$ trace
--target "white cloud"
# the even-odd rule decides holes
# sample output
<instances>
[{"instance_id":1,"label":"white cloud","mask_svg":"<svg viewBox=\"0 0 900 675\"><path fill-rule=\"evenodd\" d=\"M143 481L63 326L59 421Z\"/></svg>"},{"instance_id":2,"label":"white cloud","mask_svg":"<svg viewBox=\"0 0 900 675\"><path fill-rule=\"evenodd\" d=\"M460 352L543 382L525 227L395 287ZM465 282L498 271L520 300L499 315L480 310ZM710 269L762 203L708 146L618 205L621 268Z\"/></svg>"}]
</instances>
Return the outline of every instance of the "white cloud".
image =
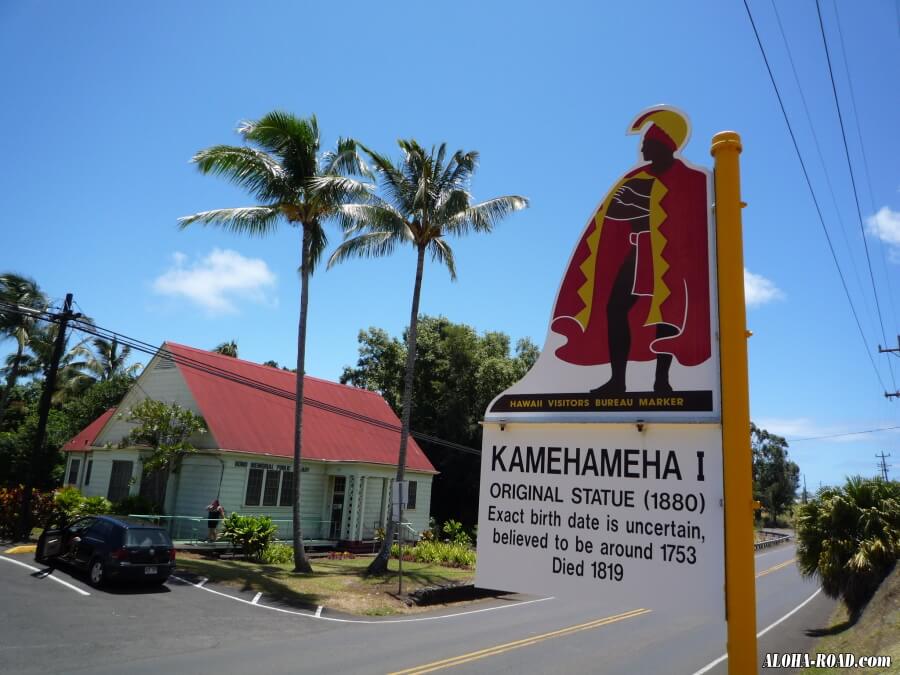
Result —
<instances>
[{"instance_id":1,"label":"white cloud","mask_svg":"<svg viewBox=\"0 0 900 675\"><path fill-rule=\"evenodd\" d=\"M186 298L213 314L237 313L236 300L242 299L264 304L275 302L267 296L267 291L274 287L276 278L263 259L247 258L235 251L215 248L211 253L189 265L185 253L177 252L172 255L172 266L153 282L153 289L159 294Z\"/></svg>"},{"instance_id":2,"label":"white cloud","mask_svg":"<svg viewBox=\"0 0 900 675\"><path fill-rule=\"evenodd\" d=\"M746 303L748 307L756 307L777 300L784 299L785 295L775 284L774 282L762 276L751 272L745 268L744 271L744 282Z\"/></svg>"},{"instance_id":3,"label":"white cloud","mask_svg":"<svg viewBox=\"0 0 900 675\"><path fill-rule=\"evenodd\" d=\"M900 247L900 211L895 211L887 206L883 206L875 215L869 217L866 222L869 232L891 246Z\"/></svg>"}]
</instances>

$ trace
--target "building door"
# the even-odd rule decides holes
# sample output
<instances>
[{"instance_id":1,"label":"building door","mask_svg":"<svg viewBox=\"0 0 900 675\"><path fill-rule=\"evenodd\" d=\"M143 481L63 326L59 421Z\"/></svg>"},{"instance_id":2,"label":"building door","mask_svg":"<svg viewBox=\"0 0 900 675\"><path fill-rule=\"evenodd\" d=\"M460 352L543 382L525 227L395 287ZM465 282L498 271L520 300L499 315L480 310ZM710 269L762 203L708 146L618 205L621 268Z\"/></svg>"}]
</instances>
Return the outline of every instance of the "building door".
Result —
<instances>
[{"instance_id":1,"label":"building door","mask_svg":"<svg viewBox=\"0 0 900 675\"><path fill-rule=\"evenodd\" d=\"M118 502L128 496L130 489L130 485L133 469L133 461L114 460L112 464L112 468L107 498L113 502Z\"/></svg>"},{"instance_id":2,"label":"building door","mask_svg":"<svg viewBox=\"0 0 900 675\"><path fill-rule=\"evenodd\" d=\"M342 476L335 476L333 480L333 489L331 509L330 539L340 539L340 535L343 516L345 492L346 490L346 478Z\"/></svg>"}]
</instances>

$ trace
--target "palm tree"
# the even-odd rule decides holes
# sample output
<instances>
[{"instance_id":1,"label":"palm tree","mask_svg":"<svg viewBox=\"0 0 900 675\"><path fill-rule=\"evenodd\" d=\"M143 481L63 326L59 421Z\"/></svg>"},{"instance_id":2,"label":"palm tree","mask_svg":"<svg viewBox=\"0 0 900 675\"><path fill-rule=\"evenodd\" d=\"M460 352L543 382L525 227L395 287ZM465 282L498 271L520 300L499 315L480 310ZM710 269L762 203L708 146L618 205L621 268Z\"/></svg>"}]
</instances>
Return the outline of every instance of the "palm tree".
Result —
<instances>
[{"instance_id":1,"label":"palm tree","mask_svg":"<svg viewBox=\"0 0 900 675\"><path fill-rule=\"evenodd\" d=\"M806 504L800 506L796 520L798 546L797 551L798 568L804 576L818 576L824 591L829 597L843 599L853 621L857 617L882 580L890 571L900 554L900 482L850 477L842 488L824 488Z\"/></svg>"},{"instance_id":2,"label":"palm tree","mask_svg":"<svg viewBox=\"0 0 900 675\"><path fill-rule=\"evenodd\" d=\"M403 154L402 162L396 164L384 156L365 148L370 156L386 199L374 198L367 204L344 204L339 214L345 230L345 241L335 250L328 263L329 267L350 257L377 257L389 255L400 244L411 244L416 252L416 268L409 327L407 333L407 353L401 417L401 431L396 478L397 482L404 481L411 408L420 294L426 253L446 266L452 279L456 278L453 252L445 238L449 235L461 236L472 232L491 232L495 224L512 212L528 207L527 199L520 196L504 196L473 204L468 186L477 164L479 153L458 151L447 161L445 144L427 151L414 140L400 140L399 145ZM392 542L394 525L391 521L378 555L368 568L370 575L386 572Z\"/></svg>"},{"instance_id":3,"label":"palm tree","mask_svg":"<svg viewBox=\"0 0 900 675\"><path fill-rule=\"evenodd\" d=\"M105 382L119 375L134 376L143 367L139 362L126 367L126 363L131 352L131 347L118 342L117 337L113 336L112 341L97 337L92 340L93 352L84 350L87 359L85 367L91 373L101 382Z\"/></svg>"},{"instance_id":4,"label":"palm tree","mask_svg":"<svg viewBox=\"0 0 900 675\"><path fill-rule=\"evenodd\" d=\"M301 293L297 343L296 400L295 404L293 526L295 572L312 572L302 542L300 499L303 395L309 277L327 245L323 222L335 215L340 204L369 197L371 190L367 184L351 178L349 174L366 175L368 170L357 153L356 144L350 140L339 139L336 151L319 155L320 142L316 116L305 119L278 111L267 114L259 120L242 123L237 130L247 144L243 146L217 145L198 152L193 159L202 173L222 176L247 189L257 201L257 205L200 212L180 219L181 229L195 223L219 226L236 233L257 236L272 234L281 220L302 230L300 258ZM331 181L321 189L314 189L312 181L317 177L328 177Z\"/></svg>"},{"instance_id":5,"label":"palm tree","mask_svg":"<svg viewBox=\"0 0 900 675\"><path fill-rule=\"evenodd\" d=\"M85 345L89 342L87 337L72 347L68 347L70 336L66 335L64 343L63 352L58 365L55 388L52 397L53 404L61 404L81 394L94 382L94 378L85 372L92 355ZM29 353L24 354L20 362L19 369L20 376L38 377L45 379L50 368L58 327L57 323L33 327L28 344ZM79 321L91 324L91 319L82 316Z\"/></svg>"},{"instance_id":6,"label":"palm tree","mask_svg":"<svg viewBox=\"0 0 900 675\"><path fill-rule=\"evenodd\" d=\"M219 354L235 358L238 358L238 346L235 340L221 343L215 347L212 351Z\"/></svg>"},{"instance_id":7,"label":"palm tree","mask_svg":"<svg viewBox=\"0 0 900 675\"><path fill-rule=\"evenodd\" d=\"M0 425L5 414L9 396L21 373L22 360L26 356L25 352L35 328L35 318L19 309L24 308L42 310L47 308L49 302L35 280L13 273L5 273L0 278L0 336L16 339L16 350L8 360L6 370L6 384L0 397Z\"/></svg>"}]
</instances>

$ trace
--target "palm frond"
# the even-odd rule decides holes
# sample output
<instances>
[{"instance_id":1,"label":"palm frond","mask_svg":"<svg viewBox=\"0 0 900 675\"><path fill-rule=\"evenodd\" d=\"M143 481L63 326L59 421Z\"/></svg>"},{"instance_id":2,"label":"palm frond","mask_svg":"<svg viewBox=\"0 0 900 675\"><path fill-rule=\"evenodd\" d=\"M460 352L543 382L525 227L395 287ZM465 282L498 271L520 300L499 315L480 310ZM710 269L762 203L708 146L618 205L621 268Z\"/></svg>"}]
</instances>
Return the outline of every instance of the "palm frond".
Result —
<instances>
[{"instance_id":1,"label":"palm frond","mask_svg":"<svg viewBox=\"0 0 900 675\"><path fill-rule=\"evenodd\" d=\"M448 243L441 237L433 238L429 243L429 249L432 255L432 260L443 264L448 270L452 281L456 281L457 278L454 255L452 250Z\"/></svg>"},{"instance_id":2,"label":"palm frond","mask_svg":"<svg viewBox=\"0 0 900 675\"><path fill-rule=\"evenodd\" d=\"M340 175L330 174L312 178L307 183L308 189L312 196L325 204L332 205L355 202L366 202L370 200L375 190L375 186L371 183Z\"/></svg>"},{"instance_id":3,"label":"palm frond","mask_svg":"<svg viewBox=\"0 0 900 675\"><path fill-rule=\"evenodd\" d=\"M463 235L472 230L479 232L490 232L497 223L512 212L527 208L528 200L524 197L512 195L494 198L471 206L450 217L446 222L445 231L457 235Z\"/></svg>"},{"instance_id":4,"label":"palm frond","mask_svg":"<svg viewBox=\"0 0 900 675\"><path fill-rule=\"evenodd\" d=\"M328 175L338 174L347 175L355 175L373 179L374 174L360 153L360 150L363 146L353 139L345 138L338 138L336 150L324 152L322 159L322 173Z\"/></svg>"},{"instance_id":5,"label":"palm frond","mask_svg":"<svg viewBox=\"0 0 900 675\"><path fill-rule=\"evenodd\" d=\"M412 208L413 195L415 194L415 183L411 186L407 181L401 165L396 165L386 156L365 148L373 163L382 188L389 200L402 211L406 211Z\"/></svg>"},{"instance_id":6,"label":"palm frond","mask_svg":"<svg viewBox=\"0 0 900 675\"><path fill-rule=\"evenodd\" d=\"M480 156L477 151L464 152L459 150L454 153L453 159L448 163L447 167L438 182L441 190L448 190L465 188L477 166L478 160Z\"/></svg>"},{"instance_id":7,"label":"palm frond","mask_svg":"<svg viewBox=\"0 0 900 675\"><path fill-rule=\"evenodd\" d=\"M337 247L330 257L327 265L329 269L335 265L350 258L356 257L360 258L383 257L391 254L400 240L393 231L375 231L361 234L345 241Z\"/></svg>"},{"instance_id":8,"label":"palm frond","mask_svg":"<svg viewBox=\"0 0 900 675\"><path fill-rule=\"evenodd\" d=\"M335 216L345 232L345 238L365 230L391 232L400 238L411 239L412 235L407 221L399 211L391 204L381 201L376 201L368 204L347 204L339 206Z\"/></svg>"},{"instance_id":9,"label":"palm frond","mask_svg":"<svg viewBox=\"0 0 900 675\"><path fill-rule=\"evenodd\" d=\"M315 116L306 119L281 111L272 111L258 120L242 122L237 131L247 140L278 156L281 160L281 164L294 180L305 180L317 173L319 144L319 131Z\"/></svg>"},{"instance_id":10,"label":"palm frond","mask_svg":"<svg viewBox=\"0 0 900 675\"><path fill-rule=\"evenodd\" d=\"M218 226L228 231L255 236L265 236L274 231L281 211L277 205L270 206L259 206L216 209L202 212L179 218L179 228L184 229L195 223Z\"/></svg>"},{"instance_id":11,"label":"palm frond","mask_svg":"<svg viewBox=\"0 0 900 675\"><path fill-rule=\"evenodd\" d=\"M292 199L295 193L287 179L284 170L273 157L264 152L248 147L217 145L197 152L192 159L202 173L222 176L234 183L246 189L262 201L280 201Z\"/></svg>"},{"instance_id":12,"label":"palm frond","mask_svg":"<svg viewBox=\"0 0 900 675\"><path fill-rule=\"evenodd\" d=\"M315 271L327 245L327 236L325 230L317 220L310 223L304 223L303 228L310 232L309 251L309 273L311 274Z\"/></svg>"}]
</instances>

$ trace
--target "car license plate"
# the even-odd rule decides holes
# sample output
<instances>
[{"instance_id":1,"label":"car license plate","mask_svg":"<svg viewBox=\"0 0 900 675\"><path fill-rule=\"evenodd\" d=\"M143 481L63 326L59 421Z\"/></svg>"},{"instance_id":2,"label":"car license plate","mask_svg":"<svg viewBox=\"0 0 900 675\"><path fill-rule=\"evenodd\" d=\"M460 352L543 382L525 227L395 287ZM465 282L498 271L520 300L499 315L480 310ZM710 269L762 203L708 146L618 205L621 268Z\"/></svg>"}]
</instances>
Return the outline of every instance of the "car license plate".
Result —
<instances>
[{"instance_id":1,"label":"car license plate","mask_svg":"<svg viewBox=\"0 0 900 675\"><path fill-rule=\"evenodd\" d=\"M144 568L144 571L145 575L153 575L157 574L157 567L155 566L148 566Z\"/></svg>"}]
</instances>

